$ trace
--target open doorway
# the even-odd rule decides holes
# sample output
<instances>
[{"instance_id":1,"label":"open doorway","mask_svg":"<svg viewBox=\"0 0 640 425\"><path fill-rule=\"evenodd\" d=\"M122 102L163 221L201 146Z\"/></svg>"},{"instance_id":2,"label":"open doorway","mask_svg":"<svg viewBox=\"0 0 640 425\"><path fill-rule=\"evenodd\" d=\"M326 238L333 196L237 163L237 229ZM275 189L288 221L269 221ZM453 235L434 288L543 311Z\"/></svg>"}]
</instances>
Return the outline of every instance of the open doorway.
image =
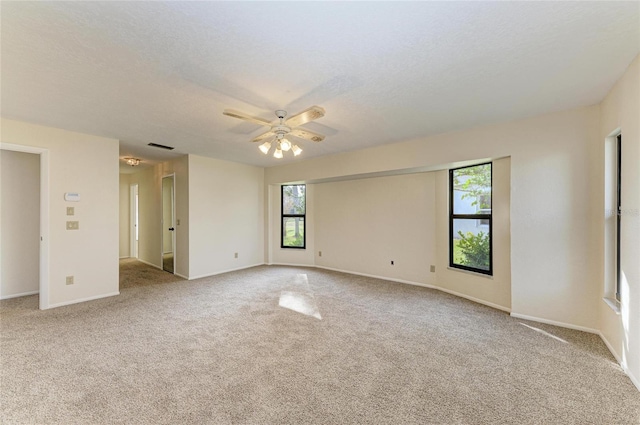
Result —
<instances>
[{"instance_id":1,"label":"open doorway","mask_svg":"<svg viewBox=\"0 0 640 425\"><path fill-rule=\"evenodd\" d=\"M139 211L138 188L138 184L132 184L130 187L130 222L130 258L138 258L138 244L139 236L138 232L139 226Z\"/></svg>"},{"instance_id":2,"label":"open doorway","mask_svg":"<svg viewBox=\"0 0 640 425\"><path fill-rule=\"evenodd\" d=\"M162 263L163 270L173 274L175 270L175 176L174 174L163 177L162 182Z\"/></svg>"},{"instance_id":3,"label":"open doorway","mask_svg":"<svg viewBox=\"0 0 640 425\"><path fill-rule=\"evenodd\" d=\"M39 309L49 309L48 284L48 270L49 258L48 254L49 220L49 169L48 150L40 148L2 143L0 147L1 191L0 201L2 218L0 231L2 251L0 269L0 298L4 299L39 294Z\"/></svg>"}]
</instances>

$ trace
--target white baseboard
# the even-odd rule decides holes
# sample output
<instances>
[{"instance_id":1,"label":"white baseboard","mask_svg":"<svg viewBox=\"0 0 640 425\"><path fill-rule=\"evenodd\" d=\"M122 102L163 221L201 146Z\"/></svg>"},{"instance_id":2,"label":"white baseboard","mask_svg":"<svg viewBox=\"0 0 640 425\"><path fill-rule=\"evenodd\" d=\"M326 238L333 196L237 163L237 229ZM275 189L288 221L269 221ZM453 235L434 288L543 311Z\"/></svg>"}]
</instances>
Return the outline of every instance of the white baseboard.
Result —
<instances>
[{"instance_id":1,"label":"white baseboard","mask_svg":"<svg viewBox=\"0 0 640 425\"><path fill-rule=\"evenodd\" d=\"M315 266L315 267L328 270L374 278L384 280L407 284L438 290L447 293L481 304L503 311L510 313L510 309L506 307L489 302L457 292L434 285L417 282L374 275L349 271L327 267L321 266Z\"/></svg>"},{"instance_id":2,"label":"white baseboard","mask_svg":"<svg viewBox=\"0 0 640 425\"><path fill-rule=\"evenodd\" d=\"M217 275L246 269L264 265L264 263L258 263L250 265L249 265L236 268L219 271L212 273L195 276L191 277L191 276L186 279L190 280L194 280L213 276Z\"/></svg>"},{"instance_id":3,"label":"white baseboard","mask_svg":"<svg viewBox=\"0 0 640 425\"><path fill-rule=\"evenodd\" d=\"M137 258L137 260L145 264L158 269L162 270L162 267L139 258Z\"/></svg>"},{"instance_id":4,"label":"white baseboard","mask_svg":"<svg viewBox=\"0 0 640 425\"><path fill-rule=\"evenodd\" d=\"M127 259L131 257L129 256L123 256L119 257L119 259Z\"/></svg>"},{"instance_id":5,"label":"white baseboard","mask_svg":"<svg viewBox=\"0 0 640 425\"><path fill-rule=\"evenodd\" d=\"M284 266L295 267L320 268L319 266L306 264L286 263L265 263L265 265L274 266Z\"/></svg>"},{"instance_id":6,"label":"white baseboard","mask_svg":"<svg viewBox=\"0 0 640 425\"><path fill-rule=\"evenodd\" d=\"M79 299L72 300L54 304L50 304L48 308L50 308L49 309L68 305L80 303L88 301L90 301L113 296L120 295L119 291L111 293L105 294Z\"/></svg>"},{"instance_id":7,"label":"white baseboard","mask_svg":"<svg viewBox=\"0 0 640 425\"><path fill-rule=\"evenodd\" d=\"M189 279L188 277L178 273L174 273L174 275L175 275L182 278L186 280L190 280Z\"/></svg>"},{"instance_id":8,"label":"white baseboard","mask_svg":"<svg viewBox=\"0 0 640 425\"><path fill-rule=\"evenodd\" d=\"M510 308L493 303L477 298L461 293L437 286L433 288L443 292L451 294L471 301L491 307L511 314L511 310Z\"/></svg>"},{"instance_id":9,"label":"white baseboard","mask_svg":"<svg viewBox=\"0 0 640 425\"><path fill-rule=\"evenodd\" d=\"M424 287L432 289L437 289L436 287L428 284L406 280L387 277L369 274L358 272L345 270L323 266L316 265L315 268L339 272L342 273L361 276L373 278L383 280L390 281L418 286ZM315 267L313 266L305 266L308 267Z\"/></svg>"},{"instance_id":10,"label":"white baseboard","mask_svg":"<svg viewBox=\"0 0 640 425\"><path fill-rule=\"evenodd\" d=\"M636 387L640 392L640 380L634 376L632 372L628 368L626 364L622 360L616 351L607 339L602 333L603 332L598 332L598 334L605 344L623 370L630 379L632 383L636 386Z\"/></svg>"},{"instance_id":11,"label":"white baseboard","mask_svg":"<svg viewBox=\"0 0 640 425\"><path fill-rule=\"evenodd\" d=\"M562 322L525 315L517 313L511 312L511 316L515 318L547 324L570 329L596 334L601 334L598 330L591 328L580 326Z\"/></svg>"},{"instance_id":12,"label":"white baseboard","mask_svg":"<svg viewBox=\"0 0 640 425\"><path fill-rule=\"evenodd\" d=\"M2 300L14 298L39 294L39 292L37 289L36 291L32 291L15 294L9 295L0 296L0 300Z\"/></svg>"}]
</instances>

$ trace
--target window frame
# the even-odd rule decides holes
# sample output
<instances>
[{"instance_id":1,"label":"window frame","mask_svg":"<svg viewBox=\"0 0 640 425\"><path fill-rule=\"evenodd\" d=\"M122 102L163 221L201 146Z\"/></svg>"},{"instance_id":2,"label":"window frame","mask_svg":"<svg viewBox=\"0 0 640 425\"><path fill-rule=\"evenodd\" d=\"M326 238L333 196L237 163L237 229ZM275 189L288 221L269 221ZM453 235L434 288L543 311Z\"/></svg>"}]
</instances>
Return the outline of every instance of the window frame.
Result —
<instances>
[{"instance_id":1,"label":"window frame","mask_svg":"<svg viewBox=\"0 0 640 425\"><path fill-rule=\"evenodd\" d=\"M491 161L471 165L449 169L449 267L453 268L486 275L493 276L493 223L492 219L493 203L493 162ZM477 167L484 165L490 165L491 201L491 213L476 214L454 214L454 172L463 169ZM488 220L489 248L489 269L487 270L469 266L454 263L454 221L457 220Z\"/></svg>"},{"instance_id":2,"label":"window frame","mask_svg":"<svg viewBox=\"0 0 640 425\"><path fill-rule=\"evenodd\" d=\"M280 247L283 249L306 249L306 184L282 184L281 187L281 200L280 204L281 210L281 217L280 221L281 229L280 236L281 242ZM304 206L305 204L304 214L284 214L284 188L290 186L305 186L304 195ZM302 218L303 240L302 246L288 246L284 245L284 238L285 234L284 223L285 218Z\"/></svg>"},{"instance_id":3,"label":"window frame","mask_svg":"<svg viewBox=\"0 0 640 425\"><path fill-rule=\"evenodd\" d=\"M615 293L615 300L619 302L621 301L621 221L622 209L621 205L622 183L622 157L621 153L622 149L622 135L619 133L616 137L616 270Z\"/></svg>"}]
</instances>

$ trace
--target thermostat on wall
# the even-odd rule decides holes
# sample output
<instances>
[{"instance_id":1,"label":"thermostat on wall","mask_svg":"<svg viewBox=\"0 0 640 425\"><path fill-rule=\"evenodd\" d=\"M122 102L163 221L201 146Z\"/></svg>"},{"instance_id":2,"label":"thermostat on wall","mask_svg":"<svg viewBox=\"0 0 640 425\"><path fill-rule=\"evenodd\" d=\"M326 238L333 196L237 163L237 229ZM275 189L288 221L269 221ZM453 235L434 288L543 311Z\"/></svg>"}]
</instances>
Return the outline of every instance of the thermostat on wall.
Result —
<instances>
[{"instance_id":1,"label":"thermostat on wall","mask_svg":"<svg viewBox=\"0 0 640 425\"><path fill-rule=\"evenodd\" d=\"M64 197L65 201L74 202L79 202L80 200L80 194L78 193L68 192L64 194Z\"/></svg>"}]
</instances>

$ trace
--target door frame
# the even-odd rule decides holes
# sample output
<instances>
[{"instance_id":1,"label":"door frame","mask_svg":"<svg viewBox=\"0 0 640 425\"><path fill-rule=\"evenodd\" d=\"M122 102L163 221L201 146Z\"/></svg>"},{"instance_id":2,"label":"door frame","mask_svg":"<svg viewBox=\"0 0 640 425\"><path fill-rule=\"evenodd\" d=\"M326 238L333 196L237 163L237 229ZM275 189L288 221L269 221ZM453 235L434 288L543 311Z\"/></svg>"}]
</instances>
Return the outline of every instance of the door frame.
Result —
<instances>
[{"instance_id":1,"label":"door frame","mask_svg":"<svg viewBox=\"0 0 640 425\"><path fill-rule=\"evenodd\" d=\"M176 275L176 224L175 211L176 207L175 202L176 194L175 192L176 188L175 173L171 173L162 176L160 188L161 192L162 217L161 218L161 231L160 262L162 270L166 271L163 266L164 264L164 225L165 227L164 218L164 193L163 189L164 185L163 182L165 178L172 177L172 189L171 210L174 230L172 232L173 267L172 274Z\"/></svg>"},{"instance_id":2,"label":"door frame","mask_svg":"<svg viewBox=\"0 0 640 425\"><path fill-rule=\"evenodd\" d=\"M50 159L48 149L31 146L6 143L0 143L0 150L14 151L19 152L37 154L40 158L40 228L39 267L39 309L44 310L49 308L49 267L50 261L49 248L49 238L50 208L49 201L50 197L49 178Z\"/></svg>"},{"instance_id":3,"label":"door frame","mask_svg":"<svg viewBox=\"0 0 640 425\"><path fill-rule=\"evenodd\" d=\"M138 241L136 238L136 234L139 230L139 207L138 203L139 199L138 195L139 187L138 183L130 184L130 230L129 228L130 236L130 257L138 259L138 248L139 250Z\"/></svg>"}]
</instances>

